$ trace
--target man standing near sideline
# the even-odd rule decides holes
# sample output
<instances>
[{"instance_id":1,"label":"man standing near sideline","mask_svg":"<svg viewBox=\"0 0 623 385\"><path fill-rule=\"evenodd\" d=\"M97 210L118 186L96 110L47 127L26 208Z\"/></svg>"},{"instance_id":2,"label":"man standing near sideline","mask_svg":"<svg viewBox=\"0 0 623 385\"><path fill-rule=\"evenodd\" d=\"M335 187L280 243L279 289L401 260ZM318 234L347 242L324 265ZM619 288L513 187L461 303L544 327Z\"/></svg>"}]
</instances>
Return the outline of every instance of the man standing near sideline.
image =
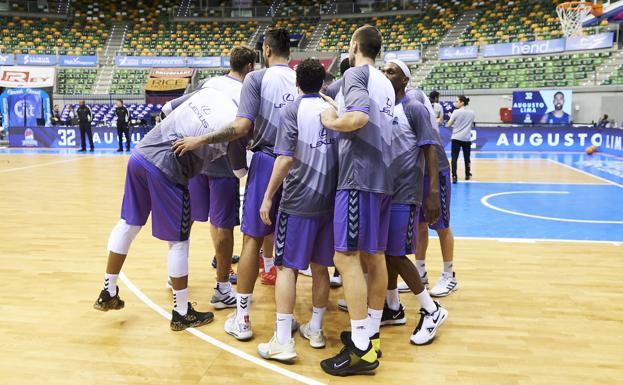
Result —
<instances>
[{"instance_id":1,"label":"man standing near sideline","mask_svg":"<svg viewBox=\"0 0 623 385\"><path fill-rule=\"evenodd\" d=\"M77 114L79 122L79 127L81 139L81 150L78 152L86 152L86 140L85 135L87 136L89 141L90 147L90 152L93 152L94 150L93 136L91 124L92 118L92 114L90 108L86 106L85 101L81 100L79 104L79 108L77 110Z\"/></svg>"},{"instance_id":2,"label":"man standing near sideline","mask_svg":"<svg viewBox=\"0 0 623 385\"><path fill-rule=\"evenodd\" d=\"M349 62L353 67L344 74L344 112L339 118L334 108L327 109L322 115L322 122L325 127L341 133L339 139L339 173L334 215L335 264L342 275L345 296L351 321L351 332L342 332L341 339L345 346L337 355L321 362L322 369L332 375L351 375L371 372L379 366L380 344L379 329L383 311L387 281L387 272L384 254L387 240L393 180L390 175L392 126L395 94L390 81L374 66L376 58L382 47L382 36L375 27L367 25L356 30L351 39L349 50ZM366 264L369 280L365 280L360 259Z\"/></svg>"},{"instance_id":3,"label":"man standing near sideline","mask_svg":"<svg viewBox=\"0 0 623 385\"><path fill-rule=\"evenodd\" d=\"M117 119L118 148L117 152L123 152L123 135L126 139L126 151L130 151L131 141L129 131L130 114L128 110L124 105L123 100L119 99L116 102L116 108L115 112Z\"/></svg>"}]
</instances>

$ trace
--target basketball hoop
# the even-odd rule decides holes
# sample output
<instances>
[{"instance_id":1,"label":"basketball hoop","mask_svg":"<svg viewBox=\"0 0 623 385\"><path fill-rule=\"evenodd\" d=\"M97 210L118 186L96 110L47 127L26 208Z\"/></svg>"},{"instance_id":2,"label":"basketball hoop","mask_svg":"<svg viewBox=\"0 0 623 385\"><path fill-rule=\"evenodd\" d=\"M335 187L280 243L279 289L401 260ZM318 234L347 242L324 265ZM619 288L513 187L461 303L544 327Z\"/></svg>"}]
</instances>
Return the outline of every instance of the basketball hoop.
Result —
<instances>
[{"instance_id":1,"label":"basketball hoop","mask_svg":"<svg viewBox=\"0 0 623 385\"><path fill-rule=\"evenodd\" d=\"M589 2L574 1L572 2L567 2L559 4L556 8L564 34L568 37L573 36L582 36L582 24L589 14L595 14L598 12L594 4Z\"/></svg>"}]
</instances>

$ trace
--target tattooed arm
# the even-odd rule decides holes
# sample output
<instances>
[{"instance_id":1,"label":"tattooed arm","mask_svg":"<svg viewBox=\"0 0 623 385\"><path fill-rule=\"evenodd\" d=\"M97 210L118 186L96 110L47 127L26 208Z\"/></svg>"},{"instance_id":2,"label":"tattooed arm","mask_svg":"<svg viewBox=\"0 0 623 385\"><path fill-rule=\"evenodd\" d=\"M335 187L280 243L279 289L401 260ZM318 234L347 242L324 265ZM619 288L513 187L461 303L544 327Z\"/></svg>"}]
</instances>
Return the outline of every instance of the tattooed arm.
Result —
<instances>
[{"instance_id":1,"label":"tattooed arm","mask_svg":"<svg viewBox=\"0 0 623 385\"><path fill-rule=\"evenodd\" d=\"M188 137L180 139L174 142L172 147L174 152L177 156L181 156L188 152L196 149L202 145L215 143L230 142L247 135L250 131L252 127L252 121L246 118L241 117L237 117L233 122L218 130L198 137Z\"/></svg>"}]
</instances>

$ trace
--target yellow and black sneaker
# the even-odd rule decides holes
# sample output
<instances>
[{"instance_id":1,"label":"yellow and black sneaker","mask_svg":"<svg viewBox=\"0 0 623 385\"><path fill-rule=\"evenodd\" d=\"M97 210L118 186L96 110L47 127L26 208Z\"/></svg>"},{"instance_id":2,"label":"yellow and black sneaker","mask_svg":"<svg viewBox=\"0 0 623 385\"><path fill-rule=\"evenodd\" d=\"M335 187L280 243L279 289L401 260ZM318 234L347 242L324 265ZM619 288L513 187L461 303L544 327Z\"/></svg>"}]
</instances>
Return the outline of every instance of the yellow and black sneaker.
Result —
<instances>
[{"instance_id":1,"label":"yellow and black sneaker","mask_svg":"<svg viewBox=\"0 0 623 385\"><path fill-rule=\"evenodd\" d=\"M356 348L352 342L343 347L339 354L331 358L321 361L321 368L328 374L336 376L345 376L363 374L372 374L375 369L379 366L377 355L371 343L365 351Z\"/></svg>"},{"instance_id":2,"label":"yellow and black sneaker","mask_svg":"<svg viewBox=\"0 0 623 385\"><path fill-rule=\"evenodd\" d=\"M193 308L191 303L189 301L188 306L187 314L183 316L178 313L174 310L172 310L172 316L170 326L172 331L181 331L191 327L198 327L209 323L213 321L215 315L211 312L201 312L197 311Z\"/></svg>"},{"instance_id":3,"label":"yellow and black sneaker","mask_svg":"<svg viewBox=\"0 0 623 385\"><path fill-rule=\"evenodd\" d=\"M382 358L381 344L380 337L380 333L377 333L371 337L370 340L373 346L378 358ZM341 342L345 345L352 344L351 336L351 332L349 331L345 331L340 334L340 336Z\"/></svg>"},{"instance_id":4,"label":"yellow and black sneaker","mask_svg":"<svg viewBox=\"0 0 623 385\"><path fill-rule=\"evenodd\" d=\"M124 308L124 301L119 298L119 288L117 285L115 296L111 296L107 289L103 289L100 294L93 307L97 310L103 311L114 310L119 310Z\"/></svg>"}]
</instances>

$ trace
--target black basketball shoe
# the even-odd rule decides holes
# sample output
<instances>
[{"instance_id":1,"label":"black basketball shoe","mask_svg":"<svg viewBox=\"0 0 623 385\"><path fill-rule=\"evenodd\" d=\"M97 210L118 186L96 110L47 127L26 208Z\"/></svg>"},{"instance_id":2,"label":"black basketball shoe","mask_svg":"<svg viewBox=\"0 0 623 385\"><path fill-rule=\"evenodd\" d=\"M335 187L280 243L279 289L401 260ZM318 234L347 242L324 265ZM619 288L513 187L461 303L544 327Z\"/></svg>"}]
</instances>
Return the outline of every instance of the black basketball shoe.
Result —
<instances>
[{"instance_id":1,"label":"black basketball shoe","mask_svg":"<svg viewBox=\"0 0 623 385\"><path fill-rule=\"evenodd\" d=\"M178 313L174 310L172 310L172 316L170 326L172 331L181 331L191 327L198 327L209 323L213 321L215 315L211 312L199 312L195 310L189 301L188 306L187 314L183 316Z\"/></svg>"},{"instance_id":2,"label":"black basketball shoe","mask_svg":"<svg viewBox=\"0 0 623 385\"><path fill-rule=\"evenodd\" d=\"M119 310L124 308L124 301L120 299L119 294L119 288L117 285L117 290L115 296L111 296L107 289L103 289L100 294L93 307L97 310L103 311L114 310Z\"/></svg>"}]
</instances>

